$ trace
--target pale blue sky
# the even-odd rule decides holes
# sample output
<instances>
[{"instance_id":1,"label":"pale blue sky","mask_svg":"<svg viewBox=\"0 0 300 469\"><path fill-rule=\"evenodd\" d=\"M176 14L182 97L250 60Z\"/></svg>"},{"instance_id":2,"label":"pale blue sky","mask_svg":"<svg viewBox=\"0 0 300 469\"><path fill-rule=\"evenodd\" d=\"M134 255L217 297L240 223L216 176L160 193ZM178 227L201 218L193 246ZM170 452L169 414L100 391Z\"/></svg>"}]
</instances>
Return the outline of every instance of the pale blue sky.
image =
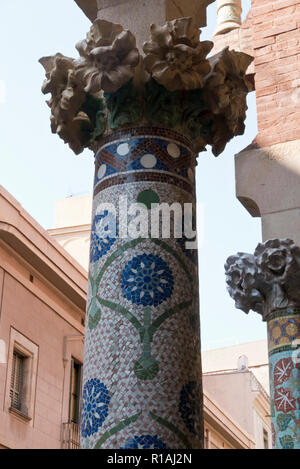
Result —
<instances>
[{"instance_id":1,"label":"pale blue sky","mask_svg":"<svg viewBox=\"0 0 300 469\"><path fill-rule=\"evenodd\" d=\"M77 157L56 135L51 134L49 121L50 111L40 90L45 73L37 60L42 56L60 52L65 55L76 56L75 43L84 37L91 24L73 0L0 0L0 159L0 182L44 228L52 228L55 199L62 199L71 194L86 195L91 193L93 174L93 155L88 150ZM199 155L197 173L197 187L198 201L204 205L204 243L200 250L200 276L201 320L203 349L212 348L265 338L265 326L255 312L247 315L235 309L234 304L226 291L223 265L228 256L238 251L252 252L261 238L260 219L253 219L235 197L234 155L251 143L257 132L256 121L255 96L253 92L250 97L246 135L234 139L219 158L214 158L210 151ZM213 3L209 8L209 26L203 32L201 39L211 39L216 19L216 7ZM249 8L250 0L245 0L244 7Z\"/></svg>"}]
</instances>

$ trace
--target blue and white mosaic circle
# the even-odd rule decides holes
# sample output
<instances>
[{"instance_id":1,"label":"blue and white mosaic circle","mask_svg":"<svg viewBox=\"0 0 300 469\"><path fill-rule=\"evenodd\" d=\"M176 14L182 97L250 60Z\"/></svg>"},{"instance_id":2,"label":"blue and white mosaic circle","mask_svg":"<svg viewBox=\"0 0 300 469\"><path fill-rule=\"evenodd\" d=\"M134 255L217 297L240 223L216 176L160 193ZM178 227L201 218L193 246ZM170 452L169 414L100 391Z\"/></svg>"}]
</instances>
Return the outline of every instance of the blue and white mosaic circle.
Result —
<instances>
[{"instance_id":1,"label":"blue and white mosaic circle","mask_svg":"<svg viewBox=\"0 0 300 469\"><path fill-rule=\"evenodd\" d=\"M133 258L125 267L122 273L121 280L121 286L124 297L135 304L146 306L157 306L172 296L174 281L172 273L167 263L161 258L152 254L148 255L144 254Z\"/></svg>"},{"instance_id":2,"label":"blue and white mosaic circle","mask_svg":"<svg viewBox=\"0 0 300 469\"><path fill-rule=\"evenodd\" d=\"M94 378L86 382L84 386L82 398L81 427L81 433L84 438L90 436L98 431L98 430L102 425L108 415L109 404L111 399L107 387L99 380Z\"/></svg>"},{"instance_id":3,"label":"blue and white mosaic circle","mask_svg":"<svg viewBox=\"0 0 300 469\"><path fill-rule=\"evenodd\" d=\"M199 383L195 381L191 381L183 386L180 394L179 407L179 411L182 419L185 425L189 432L195 435L199 434L199 428L201 412L200 405L200 396L202 395L202 391L201 387Z\"/></svg>"},{"instance_id":4,"label":"blue and white mosaic circle","mask_svg":"<svg viewBox=\"0 0 300 469\"><path fill-rule=\"evenodd\" d=\"M118 224L115 215L105 210L104 212L98 215L95 215L92 226L91 233L91 237L90 258L91 262L95 262L105 255L110 249L115 242L118 234Z\"/></svg>"}]
</instances>

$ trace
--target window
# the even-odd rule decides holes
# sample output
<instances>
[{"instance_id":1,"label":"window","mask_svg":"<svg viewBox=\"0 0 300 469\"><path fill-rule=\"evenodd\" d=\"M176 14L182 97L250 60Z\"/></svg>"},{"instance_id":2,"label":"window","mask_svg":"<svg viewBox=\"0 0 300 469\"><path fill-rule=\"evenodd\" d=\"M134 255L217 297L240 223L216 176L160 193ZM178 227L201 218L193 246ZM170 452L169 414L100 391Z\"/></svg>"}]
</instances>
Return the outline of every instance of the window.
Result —
<instances>
[{"instance_id":1,"label":"window","mask_svg":"<svg viewBox=\"0 0 300 469\"><path fill-rule=\"evenodd\" d=\"M5 410L14 416L25 421L31 426L33 425L36 384L37 369L38 361L38 346L13 328L11 328L10 341L8 360L5 402Z\"/></svg>"},{"instance_id":2,"label":"window","mask_svg":"<svg viewBox=\"0 0 300 469\"><path fill-rule=\"evenodd\" d=\"M18 351L14 350L13 355L13 360L11 378L10 391L11 407L21 411L22 407L22 386L24 378L24 363L25 357L21 355Z\"/></svg>"},{"instance_id":3,"label":"window","mask_svg":"<svg viewBox=\"0 0 300 469\"><path fill-rule=\"evenodd\" d=\"M210 433L208 429L205 429L205 434L204 445L204 449L209 449L210 437Z\"/></svg>"},{"instance_id":4,"label":"window","mask_svg":"<svg viewBox=\"0 0 300 469\"><path fill-rule=\"evenodd\" d=\"M264 428L263 431L263 439L264 449L269 449L269 437L268 433Z\"/></svg>"},{"instance_id":5,"label":"window","mask_svg":"<svg viewBox=\"0 0 300 469\"><path fill-rule=\"evenodd\" d=\"M78 362L72 358L71 363L71 369L70 392L70 397L69 418L69 422L80 424L81 395L82 373L82 364Z\"/></svg>"}]
</instances>

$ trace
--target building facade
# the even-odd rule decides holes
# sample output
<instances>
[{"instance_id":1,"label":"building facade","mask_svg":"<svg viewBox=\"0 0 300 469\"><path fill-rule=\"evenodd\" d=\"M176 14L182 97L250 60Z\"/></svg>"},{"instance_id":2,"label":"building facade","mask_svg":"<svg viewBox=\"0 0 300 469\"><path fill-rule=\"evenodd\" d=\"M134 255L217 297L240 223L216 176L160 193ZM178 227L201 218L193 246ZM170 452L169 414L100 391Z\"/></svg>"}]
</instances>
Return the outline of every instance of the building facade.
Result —
<instances>
[{"instance_id":1,"label":"building facade","mask_svg":"<svg viewBox=\"0 0 300 469\"><path fill-rule=\"evenodd\" d=\"M56 243L24 210L21 206L4 188L0 186L0 363L0 448L27 448L42 449L78 446L80 407L80 384L82 367L87 275L83 268Z\"/></svg>"}]
</instances>

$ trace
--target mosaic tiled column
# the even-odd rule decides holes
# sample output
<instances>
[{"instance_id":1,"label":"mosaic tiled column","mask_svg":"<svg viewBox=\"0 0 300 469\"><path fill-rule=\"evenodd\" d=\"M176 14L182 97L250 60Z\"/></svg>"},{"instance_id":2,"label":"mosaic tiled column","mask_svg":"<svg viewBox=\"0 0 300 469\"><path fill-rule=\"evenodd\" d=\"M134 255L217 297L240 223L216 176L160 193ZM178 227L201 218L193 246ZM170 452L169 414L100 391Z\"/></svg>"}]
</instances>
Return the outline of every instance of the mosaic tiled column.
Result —
<instances>
[{"instance_id":1,"label":"mosaic tiled column","mask_svg":"<svg viewBox=\"0 0 300 469\"><path fill-rule=\"evenodd\" d=\"M196 251L187 248L185 219L173 217L176 230L169 236L151 231L160 224L150 223L152 204L179 208L184 213L184 204L190 204L191 219L195 218L195 175L196 157L209 143L215 155L220 155L229 139L244 132L247 90L245 73L252 58L245 54L226 49L209 59L205 58L214 44L208 41L200 42L198 29L191 18L181 18L159 26L151 25L151 39L143 46L144 56L137 50L134 35L120 26L100 19L96 20L86 38L76 46L81 58L77 60L58 54L40 59L47 75L42 92L53 94L48 103L51 109L51 128L78 154L88 147L95 152L95 171L84 368L81 425L81 445L85 448L168 448L172 449L203 448L203 430L198 277ZM137 235L131 235L130 224L131 208L137 203L144 208L140 226L149 218L149 226Z\"/></svg>"},{"instance_id":2,"label":"mosaic tiled column","mask_svg":"<svg viewBox=\"0 0 300 469\"><path fill-rule=\"evenodd\" d=\"M122 448L144 447L167 448L200 448L202 443L202 396L198 301L197 255L195 251L187 250L183 238L118 238L120 227L118 220L116 237L104 239L104 219L114 222L115 216L120 220L125 206L118 207L123 196L129 206L135 203L142 203L150 209L152 203L180 204L189 203L195 207L195 192L194 169L196 158L191 149L191 142L176 132L156 127L141 127L116 132L102 140L95 162L96 166L91 244L88 322L86 331L82 429L82 445L94 448ZM114 214L102 210L105 203L115 206Z\"/></svg>"},{"instance_id":3,"label":"mosaic tiled column","mask_svg":"<svg viewBox=\"0 0 300 469\"><path fill-rule=\"evenodd\" d=\"M236 307L248 313L250 309L262 314L263 318L267 323L268 335L271 411L273 449L300 449L300 250L291 240L285 239L280 240L274 239L258 245L254 255L240 253L229 258L225 266L229 293L235 299Z\"/></svg>"}]
</instances>

